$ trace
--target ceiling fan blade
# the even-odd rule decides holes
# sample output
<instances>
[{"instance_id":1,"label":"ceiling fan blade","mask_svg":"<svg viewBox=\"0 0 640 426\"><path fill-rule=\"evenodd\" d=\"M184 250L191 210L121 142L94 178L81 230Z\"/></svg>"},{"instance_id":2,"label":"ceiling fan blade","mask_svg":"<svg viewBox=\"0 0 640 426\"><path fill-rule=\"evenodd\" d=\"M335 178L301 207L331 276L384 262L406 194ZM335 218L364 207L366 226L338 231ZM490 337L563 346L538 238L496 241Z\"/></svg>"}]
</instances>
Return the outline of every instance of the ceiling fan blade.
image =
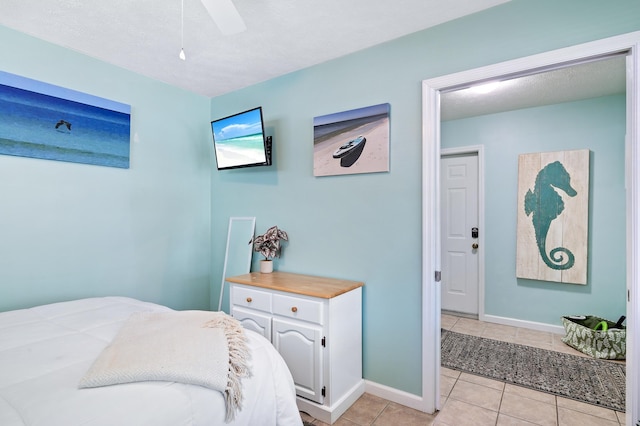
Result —
<instances>
[{"instance_id":1,"label":"ceiling fan blade","mask_svg":"<svg viewBox=\"0 0 640 426\"><path fill-rule=\"evenodd\" d=\"M213 20L224 35L229 35L241 32L246 30L246 25L231 0L201 0Z\"/></svg>"}]
</instances>

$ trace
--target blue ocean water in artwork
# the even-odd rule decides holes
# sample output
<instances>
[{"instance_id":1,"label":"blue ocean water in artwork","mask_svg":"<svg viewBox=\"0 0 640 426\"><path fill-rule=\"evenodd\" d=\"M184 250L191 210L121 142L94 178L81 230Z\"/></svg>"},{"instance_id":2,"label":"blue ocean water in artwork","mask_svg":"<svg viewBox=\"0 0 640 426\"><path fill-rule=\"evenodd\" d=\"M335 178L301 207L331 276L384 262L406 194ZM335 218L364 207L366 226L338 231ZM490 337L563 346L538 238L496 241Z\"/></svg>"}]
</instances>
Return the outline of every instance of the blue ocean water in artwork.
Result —
<instances>
[{"instance_id":1,"label":"blue ocean water in artwork","mask_svg":"<svg viewBox=\"0 0 640 426\"><path fill-rule=\"evenodd\" d=\"M125 113L18 88L0 84L0 154L38 158L123 168L129 168L130 115Z\"/></svg>"}]
</instances>

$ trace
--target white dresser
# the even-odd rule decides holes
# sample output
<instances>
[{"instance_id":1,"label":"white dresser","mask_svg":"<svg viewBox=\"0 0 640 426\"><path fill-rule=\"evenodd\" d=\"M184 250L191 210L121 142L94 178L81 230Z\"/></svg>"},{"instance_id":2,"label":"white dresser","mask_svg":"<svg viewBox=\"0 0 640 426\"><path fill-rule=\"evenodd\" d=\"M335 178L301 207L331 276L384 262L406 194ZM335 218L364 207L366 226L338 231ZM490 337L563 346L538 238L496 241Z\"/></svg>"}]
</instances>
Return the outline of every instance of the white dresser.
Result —
<instances>
[{"instance_id":1,"label":"white dresser","mask_svg":"<svg viewBox=\"0 0 640 426\"><path fill-rule=\"evenodd\" d=\"M225 279L230 283L231 314L247 328L262 334L272 342L287 364L292 374L296 387L298 408L325 423L332 424L364 393L364 381L362 377L362 289L363 283L359 282L281 272L266 274L257 272Z\"/></svg>"}]
</instances>

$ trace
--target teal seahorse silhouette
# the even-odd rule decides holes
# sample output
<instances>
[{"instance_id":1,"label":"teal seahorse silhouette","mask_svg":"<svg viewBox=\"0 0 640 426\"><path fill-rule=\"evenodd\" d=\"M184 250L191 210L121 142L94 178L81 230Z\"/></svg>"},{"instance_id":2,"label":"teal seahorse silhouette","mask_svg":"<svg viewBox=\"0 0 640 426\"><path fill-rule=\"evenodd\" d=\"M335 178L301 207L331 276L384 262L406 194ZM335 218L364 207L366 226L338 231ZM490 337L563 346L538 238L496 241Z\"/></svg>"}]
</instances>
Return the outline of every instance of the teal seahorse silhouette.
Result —
<instances>
[{"instance_id":1,"label":"teal seahorse silhouette","mask_svg":"<svg viewBox=\"0 0 640 426\"><path fill-rule=\"evenodd\" d=\"M570 186L570 176L564 167L558 160L545 166L537 175L533 192L530 188L525 195L524 208L527 217L531 214L538 247L541 257L547 266L556 270L564 270L569 269L574 265L575 257L571 251L563 247L558 247L550 251L548 256L546 252L546 238L552 221L556 219L564 210L564 202L555 188L563 191L573 198L578 193ZM563 255L567 256L566 260Z\"/></svg>"}]
</instances>

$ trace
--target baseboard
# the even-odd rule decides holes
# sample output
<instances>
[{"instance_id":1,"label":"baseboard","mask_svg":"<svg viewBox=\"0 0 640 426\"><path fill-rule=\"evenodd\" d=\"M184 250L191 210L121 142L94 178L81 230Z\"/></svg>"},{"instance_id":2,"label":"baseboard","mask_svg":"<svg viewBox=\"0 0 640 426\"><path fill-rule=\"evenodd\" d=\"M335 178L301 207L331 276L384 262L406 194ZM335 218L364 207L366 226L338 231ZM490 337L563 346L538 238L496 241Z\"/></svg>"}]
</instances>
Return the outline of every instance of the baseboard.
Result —
<instances>
[{"instance_id":1,"label":"baseboard","mask_svg":"<svg viewBox=\"0 0 640 426\"><path fill-rule=\"evenodd\" d=\"M540 331L549 332L556 334L564 335L565 333L564 327L557 325L536 322L490 315L484 315L479 319L482 321L523 328Z\"/></svg>"},{"instance_id":2,"label":"baseboard","mask_svg":"<svg viewBox=\"0 0 640 426\"><path fill-rule=\"evenodd\" d=\"M365 392L366 385L364 380L360 380L356 384L331 406L324 405L319 404L298 396L296 397L296 401L299 411L302 411L319 420L327 424L331 425L352 405Z\"/></svg>"},{"instance_id":3,"label":"baseboard","mask_svg":"<svg viewBox=\"0 0 640 426\"><path fill-rule=\"evenodd\" d=\"M365 392L373 395L407 407L422 411L424 411L424 402L422 397L403 391L380 384L366 380L365 381Z\"/></svg>"}]
</instances>

